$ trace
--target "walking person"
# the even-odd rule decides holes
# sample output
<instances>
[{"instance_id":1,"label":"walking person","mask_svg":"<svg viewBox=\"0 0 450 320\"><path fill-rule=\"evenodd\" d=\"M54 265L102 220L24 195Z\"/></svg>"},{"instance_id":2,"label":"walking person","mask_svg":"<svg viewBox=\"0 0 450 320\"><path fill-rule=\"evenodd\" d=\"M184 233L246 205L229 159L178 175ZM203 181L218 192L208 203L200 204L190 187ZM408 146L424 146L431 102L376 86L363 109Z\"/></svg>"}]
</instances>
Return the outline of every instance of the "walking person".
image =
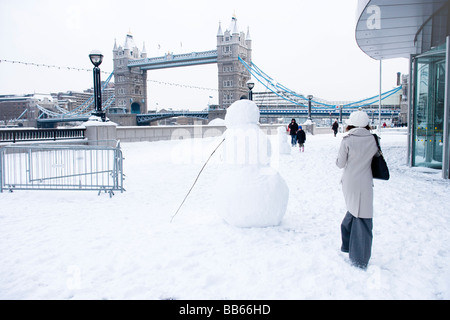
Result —
<instances>
[{"instance_id":1,"label":"walking person","mask_svg":"<svg viewBox=\"0 0 450 320\"><path fill-rule=\"evenodd\" d=\"M292 119L290 124L288 126L289 132L290 130L291 139L291 143L292 147L296 146L297 140L297 138L298 124L297 124L295 119Z\"/></svg>"},{"instance_id":2,"label":"walking person","mask_svg":"<svg viewBox=\"0 0 450 320\"><path fill-rule=\"evenodd\" d=\"M299 125L298 130L296 135L298 144L299 144L300 152L304 152L304 144L306 140L306 136L305 131L302 130L302 126L300 126Z\"/></svg>"},{"instance_id":3,"label":"walking person","mask_svg":"<svg viewBox=\"0 0 450 320\"><path fill-rule=\"evenodd\" d=\"M334 133L334 137L338 136L337 135L338 130L339 126L339 124L337 120L336 119L332 126L332 129Z\"/></svg>"},{"instance_id":4,"label":"walking person","mask_svg":"<svg viewBox=\"0 0 450 320\"><path fill-rule=\"evenodd\" d=\"M341 232L342 242L341 251L349 253L349 257L352 264L363 269L367 267L371 254L372 242L373 236L372 232L373 226L373 178L371 168L371 160L378 150L375 140L370 131L369 118L367 114L360 110L352 113L347 123L346 134L342 140L336 162L337 167L344 169L341 181L347 212L341 224Z\"/></svg>"}]
</instances>

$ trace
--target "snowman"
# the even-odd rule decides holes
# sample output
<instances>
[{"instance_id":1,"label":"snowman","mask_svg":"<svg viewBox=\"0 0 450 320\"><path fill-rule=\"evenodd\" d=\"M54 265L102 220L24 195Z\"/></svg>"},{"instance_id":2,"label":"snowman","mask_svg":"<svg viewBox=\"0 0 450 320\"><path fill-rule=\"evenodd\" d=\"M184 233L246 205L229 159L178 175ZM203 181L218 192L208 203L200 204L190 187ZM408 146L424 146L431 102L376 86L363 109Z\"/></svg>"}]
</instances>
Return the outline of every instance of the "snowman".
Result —
<instances>
[{"instance_id":1,"label":"snowman","mask_svg":"<svg viewBox=\"0 0 450 320\"><path fill-rule=\"evenodd\" d=\"M286 134L286 128L284 127L279 127L277 128L278 136L279 154L291 154L291 148L292 150L290 143L288 142L288 138Z\"/></svg>"},{"instance_id":2,"label":"snowman","mask_svg":"<svg viewBox=\"0 0 450 320\"><path fill-rule=\"evenodd\" d=\"M239 100L231 105L227 110L225 121L227 129L224 134L225 139L219 166L220 172L216 186L215 201L217 212L228 224L239 227L267 227L279 225L286 211L289 193L289 189L285 181L275 169L270 166L271 148L270 140L260 129L258 125L259 117L259 110L254 102L247 100Z\"/></svg>"}]
</instances>

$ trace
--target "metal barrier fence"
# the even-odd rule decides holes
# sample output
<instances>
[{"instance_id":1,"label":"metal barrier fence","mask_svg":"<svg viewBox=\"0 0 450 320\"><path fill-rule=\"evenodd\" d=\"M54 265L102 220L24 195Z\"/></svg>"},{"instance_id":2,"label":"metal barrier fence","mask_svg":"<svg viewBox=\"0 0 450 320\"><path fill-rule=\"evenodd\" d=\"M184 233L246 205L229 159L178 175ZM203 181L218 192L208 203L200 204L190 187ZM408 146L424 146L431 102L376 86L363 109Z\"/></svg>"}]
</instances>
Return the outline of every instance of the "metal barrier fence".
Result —
<instances>
[{"instance_id":1,"label":"metal barrier fence","mask_svg":"<svg viewBox=\"0 0 450 320\"><path fill-rule=\"evenodd\" d=\"M50 146L44 145L22 146L8 146L0 148L0 192L18 190L95 190L107 192L112 196L115 191L126 191L123 187L123 158L120 143L116 141L115 146L94 146L90 145L70 146Z\"/></svg>"}]
</instances>

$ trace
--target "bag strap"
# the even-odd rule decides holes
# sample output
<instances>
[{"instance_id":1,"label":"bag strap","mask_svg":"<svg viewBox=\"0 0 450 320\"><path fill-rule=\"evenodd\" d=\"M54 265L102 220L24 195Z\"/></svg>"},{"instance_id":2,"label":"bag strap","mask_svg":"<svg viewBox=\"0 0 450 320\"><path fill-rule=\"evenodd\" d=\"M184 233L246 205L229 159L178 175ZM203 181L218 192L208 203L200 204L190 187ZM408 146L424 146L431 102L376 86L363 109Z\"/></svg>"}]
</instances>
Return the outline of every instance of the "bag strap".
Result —
<instances>
[{"instance_id":1,"label":"bag strap","mask_svg":"<svg viewBox=\"0 0 450 320\"><path fill-rule=\"evenodd\" d=\"M376 142L378 149L380 149L381 150L378 139L378 136L375 134L373 134L373 136Z\"/></svg>"},{"instance_id":2,"label":"bag strap","mask_svg":"<svg viewBox=\"0 0 450 320\"><path fill-rule=\"evenodd\" d=\"M375 134L373 134L375 140L379 151L382 155L382 153L381 148L379 143L378 136Z\"/></svg>"}]
</instances>

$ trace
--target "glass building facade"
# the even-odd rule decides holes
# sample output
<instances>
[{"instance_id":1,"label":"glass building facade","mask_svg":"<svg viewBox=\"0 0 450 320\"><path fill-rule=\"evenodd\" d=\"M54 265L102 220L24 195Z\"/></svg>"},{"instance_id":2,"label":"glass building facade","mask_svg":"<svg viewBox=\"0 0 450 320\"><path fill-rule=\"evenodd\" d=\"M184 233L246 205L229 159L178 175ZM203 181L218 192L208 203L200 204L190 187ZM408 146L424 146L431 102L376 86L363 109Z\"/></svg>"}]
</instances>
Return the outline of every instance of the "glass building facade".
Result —
<instances>
[{"instance_id":1,"label":"glass building facade","mask_svg":"<svg viewBox=\"0 0 450 320\"><path fill-rule=\"evenodd\" d=\"M448 106L446 109L446 97L448 93L448 88L446 79L448 75L448 29L449 5L448 3L429 18L416 35L415 44L418 54L411 55L411 78L410 116L410 156L409 161L410 165L442 169L444 178L449 178L448 149L449 138L448 133L449 123Z\"/></svg>"},{"instance_id":2,"label":"glass building facade","mask_svg":"<svg viewBox=\"0 0 450 320\"><path fill-rule=\"evenodd\" d=\"M363 51L374 59L380 60L398 57L410 58L410 68L408 98L409 102L408 127L409 131L408 156L408 162L409 166L425 167L442 170L442 178L450 179L450 92L449 85L450 9L449 0L361 0L358 4L360 14L356 30L356 36L358 44Z\"/></svg>"}]
</instances>

